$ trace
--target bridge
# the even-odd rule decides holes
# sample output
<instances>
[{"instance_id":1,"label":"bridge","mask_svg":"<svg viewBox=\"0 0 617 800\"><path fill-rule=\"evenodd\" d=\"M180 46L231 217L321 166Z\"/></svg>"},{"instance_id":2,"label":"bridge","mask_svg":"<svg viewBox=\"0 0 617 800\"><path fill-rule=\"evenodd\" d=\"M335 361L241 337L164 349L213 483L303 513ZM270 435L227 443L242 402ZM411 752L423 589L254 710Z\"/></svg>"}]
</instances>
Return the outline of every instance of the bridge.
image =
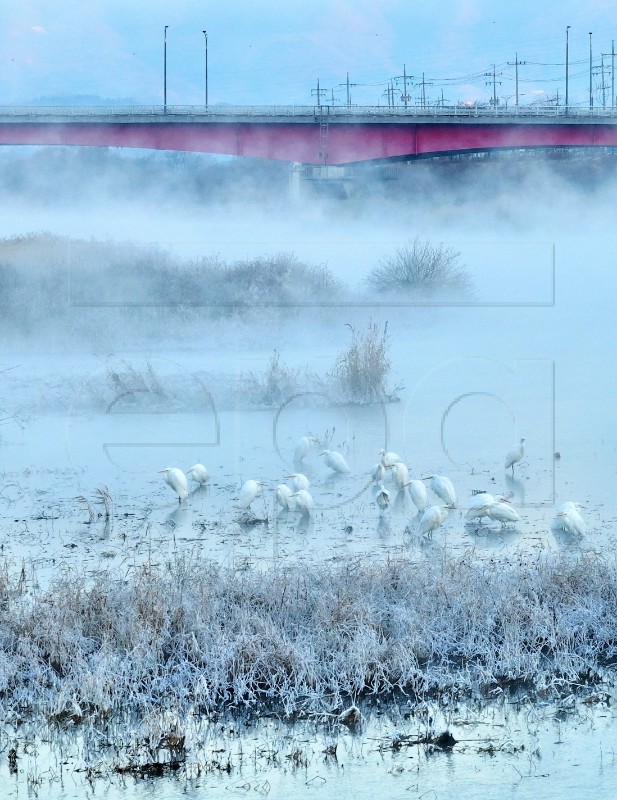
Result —
<instances>
[{"instance_id":1,"label":"bridge","mask_svg":"<svg viewBox=\"0 0 617 800\"><path fill-rule=\"evenodd\" d=\"M617 147L617 108L537 107L527 106L500 108L467 106L394 108L321 105L317 106L235 107L71 107L0 107L0 145L52 145L122 147L199 152L280 160L309 165L335 166L362 162L508 149L571 147Z\"/></svg>"}]
</instances>

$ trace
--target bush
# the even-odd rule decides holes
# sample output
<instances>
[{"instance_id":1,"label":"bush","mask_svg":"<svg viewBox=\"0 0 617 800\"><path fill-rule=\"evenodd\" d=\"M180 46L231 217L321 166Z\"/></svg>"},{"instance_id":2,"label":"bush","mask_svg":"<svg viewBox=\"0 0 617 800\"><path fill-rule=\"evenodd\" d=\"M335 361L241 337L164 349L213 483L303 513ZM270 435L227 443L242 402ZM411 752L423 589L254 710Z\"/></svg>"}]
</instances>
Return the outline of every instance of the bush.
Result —
<instances>
[{"instance_id":1,"label":"bush","mask_svg":"<svg viewBox=\"0 0 617 800\"><path fill-rule=\"evenodd\" d=\"M413 291L425 293L433 293L439 290L454 292L468 291L471 287L471 281L465 270L458 265L461 253L443 244L433 245L416 237L411 244L396 251L393 255L385 257L371 271L365 281L369 288L381 293L405 291Z\"/></svg>"},{"instance_id":2,"label":"bush","mask_svg":"<svg viewBox=\"0 0 617 800\"><path fill-rule=\"evenodd\" d=\"M266 371L262 374L251 373L248 380L247 393L252 402L256 404L271 406L277 405L286 400L298 390L299 378L299 371L293 371L285 365L280 363L280 352L275 349L268 364Z\"/></svg>"},{"instance_id":3,"label":"bush","mask_svg":"<svg viewBox=\"0 0 617 800\"><path fill-rule=\"evenodd\" d=\"M346 400L356 403L370 403L379 402L389 398L386 387L386 380L391 368L391 364L388 358L389 338L386 321L382 329L378 323L370 322L364 331L357 332L349 325L352 335L352 341L348 349L339 355L332 370L332 376L337 388Z\"/></svg>"}]
</instances>

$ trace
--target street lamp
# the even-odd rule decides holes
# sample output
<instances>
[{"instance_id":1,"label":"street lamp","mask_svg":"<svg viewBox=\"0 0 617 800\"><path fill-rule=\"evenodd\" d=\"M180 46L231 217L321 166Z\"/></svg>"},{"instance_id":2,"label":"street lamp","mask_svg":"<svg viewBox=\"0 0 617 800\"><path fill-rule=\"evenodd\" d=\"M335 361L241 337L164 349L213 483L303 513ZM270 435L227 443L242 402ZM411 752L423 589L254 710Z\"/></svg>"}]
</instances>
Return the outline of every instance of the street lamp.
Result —
<instances>
[{"instance_id":1,"label":"street lamp","mask_svg":"<svg viewBox=\"0 0 617 800\"><path fill-rule=\"evenodd\" d=\"M208 38L207 31L203 30L202 32L205 38L205 104L206 110L208 107Z\"/></svg>"},{"instance_id":2,"label":"street lamp","mask_svg":"<svg viewBox=\"0 0 617 800\"><path fill-rule=\"evenodd\" d=\"M165 24L164 29L164 114L167 110L167 30L169 26Z\"/></svg>"},{"instance_id":3,"label":"street lamp","mask_svg":"<svg viewBox=\"0 0 617 800\"><path fill-rule=\"evenodd\" d=\"M592 31L589 34L589 101L590 111L593 107L593 99L592 76Z\"/></svg>"},{"instance_id":4,"label":"street lamp","mask_svg":"<svg viewBox=\"0 0 617 800\"><path fill-rule=\"evenodd\" d=\"M565 108L566 114L568 113L569 97L569 30L571 26L568 25L566 28L566 56L565 69L566 73L565 78Z\"/></svg>"}]
</instances>

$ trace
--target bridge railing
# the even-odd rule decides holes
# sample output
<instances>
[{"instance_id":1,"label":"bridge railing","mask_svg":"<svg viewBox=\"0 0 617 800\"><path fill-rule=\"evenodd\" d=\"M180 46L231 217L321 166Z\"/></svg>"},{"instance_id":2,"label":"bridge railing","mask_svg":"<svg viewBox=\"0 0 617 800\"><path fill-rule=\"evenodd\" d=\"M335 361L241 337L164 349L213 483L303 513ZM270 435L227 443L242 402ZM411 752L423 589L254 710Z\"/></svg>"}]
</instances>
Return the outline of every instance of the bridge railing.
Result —
<instances>
[{"instance_id":1,"label":"bridge railing","mask_svg":"<svg viewBox=\"0 0 617 800\"><path fill-rule=\"evenodd\" d=\"M325 117L336 118L357 117L402 118L413 117L450 118L454 117L469 118L539 117L590 118L604 118L617 117L617 107L543 106L523 106L493 107L471 105L437 106L414 106L404 107L323 105L308 106L292 105L264 106L260 105L244 106L220 105L207 107L198 105L175 106L149 105L97 106L0 106L0 117L35 119L45 117L133 117L154 118L201 117L213 118L226 117Z\"/></svg>"}]
</instances>

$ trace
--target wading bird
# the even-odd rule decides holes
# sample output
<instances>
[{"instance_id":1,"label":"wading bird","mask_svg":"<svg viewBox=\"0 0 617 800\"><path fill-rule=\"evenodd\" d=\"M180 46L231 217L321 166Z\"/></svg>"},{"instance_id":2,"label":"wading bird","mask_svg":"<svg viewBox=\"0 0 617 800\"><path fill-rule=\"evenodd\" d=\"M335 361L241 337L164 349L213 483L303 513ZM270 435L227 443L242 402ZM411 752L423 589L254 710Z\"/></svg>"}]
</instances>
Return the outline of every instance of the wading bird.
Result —
<instances>
[{"instance_id":1,"label":"wading bird","mask_svg":"<svg viewBox=\"0 0 617 800\"><path fill-rule=\"evenodd\" d=\"M194 480L200 485L205 484L209 479L209 475L208 471L204 465L200 463L193 465L190 469L186 471L185 475L192 478Z\"/></svg>"},{"instance_id":2,"label":"wading bird","mask_svg":"<svg viewBox=\"0 0 617 800\"><path fill-rule=\"evenodd\" d=\"M298 441L295 447L294 454L294 460L297 462L301 462L307 454L319 444L319 440L312 436L303 436Z\"/></svg>"},{"instance_id":3,"label":"wading bird","mask_svg":"<svg viewBox=\"0 0 617 800\"><path fill-rule=\"evenodd\" d=\"M432 532L441 525L443 524L448 515L448 511L452 509L452 506L431 506L425 510L420 520L419 530L422 535L432 536Z\"/></svg>"},{"instance_id":4,"label":"wading bird","mask_svg":"<svg viewBox=\"0 0 617 800\"><path fill-rule=\"evenodd\" d=\"M325 450L319 455L325 455L325 462L328 467L334 471L341 474L350 472L350 469L343 455L337 451Z\"/></svg>"},{"instance_id":5,"label":"wading bird","mask_svg":"<svg viewBox=\"0 0 617 800\"><path fill-rule=\"evenodd\" d=\"M505 469L512 468L512 475L514 475L514 465L522 459L525 453L524 446L525 438L521 438L520 443L511 448L506 455L505 460Z\"/></svg>"},{"instance_id":6,"label":"wading bird","mask_svg":"<svg viewBox=\"0 0 617 800\"><path fill-rule=\"evenodd\" d=\"M293 491L296 492L302 489L308 490L310 487L310 481L304 474L300 473L293 473L286 476L285 475L285 479L291 479L292 483Z\"/></svg>"},{"instance_id":7,"label":"wading bird","mask_svg":"<svg viewBox=\"0 0 617 800\"><path fill-rule=\"evenodd\" d=\"M375 501L381 512L383 514L389 506L390 502L390 494L388 490L386 490L383 484L379 483L373 487L373 492Z\"/></svg>"},{"instance_id":8,"label":"wading bird","mask_svg":"<svg viewBox=\"0 0 617 800\"><path fill-rule=\"evenodd\" d=\"M456 501L456 495L454 487L450 479L444 476L432 475L422 479L430 481L430 489L447 505L454 505Z\"/></svg>"},{"instance_id":9,"label":"wading bird","mask_svg":"<svg viewBox=\"0 0 617 800\"><path fill-rule=\"evenodd\" d=\"M293 510L295 506L295 502L292 491L286 484L279 484L275 491L275 498L278 505L284 510Z\"/></svg>"},{"instance_id":10,"label":"wading bird","mask_svg":"<svg viewBox=\"0 0 617 800\"><path fill-rule=\"evenodd\" d=\"M410 479L408 468L403 462L399 461L388 467L391 471L394 484L399 491L404 489L409 483Z\"/></svg>"},{"instance_id":11,"label":"wading bird","mask_svg":"<svg viewBox=\"0 0 617 800\"><path fill-rule=\"evenodd\" d=\"M482 491L475 494L469 502L468 509L466 513L466 517L468 520L477 519L481 523L484 516L488 516L487 507L491 504L495 502L495 497L490 493Z\"/></svg>"},{"instance_id":12,"label":"wading bird","mask_svg":"<svg viewBox=\"0 0 617 800\"><path fill-rule=\"evenodd\" d=\"M371 477L374 483L378 483L382 482L384 478L386 473L386 469L381 462L374 464L371 470Z\"/></svg>"},{"instance_id":13,"label":"wading bird","mask_svg":"<svg viewBox=\"0 0 617 800\"><path fill-rule=\"evenodd\" d=\"M314 505L314 501L308 490L304 489L300 489L291 496L295 499L296 506L296 510L298 510L305 516L309 516Z\"/></svg>"},{"instance_id":14,"label":"wading bird","mask_svg":"<svg viewBox=\"0 0 617 800\"><path fill-rule=\"evenodd\" d=\"M426 485L420 480L411 479L406 485L412 501L420 513L424 512L428 503Z\"/></svg>"},{"instance_id":15,"label":"wading bird","mask_svg":"<svg viewBox=\"0 0 617 800\"><path fill-rule=\"evenodd\" d=\"M508 501L501 499L503 500L496 500L492 503L490 503L485 506L486 512L490 519L500 522L503 530L507 525L509 523L515 523L521 520L518 513Z\"/></svg>"},{"instance_id":16,"label":"wading bird","mask_svg":"<svg viewBox=\"0 0 617 800\"><path fill-rule=\"evenodd\" d=\"M186 477L183 471L178 468L166 468L158 472L163 474L166 482L178 496L178 502L180 503L188 497L188 486Z\"/></svg>"},{"instance_id":17,"label":"wading bird","mask_svg":"<svg viewBox=\"0 0 617 800\"><path fill-rule=\"evenodd\" d=\"M247 480L243 485L240 491L238 502L238 507L243 508L249 508L251 504L256 498L262 494L262 487L265 486L265 482L254 480Z\"/></svg>"},{"instance_id":18,"label":"wading bird","mask_svg":"<svg viewBox=\"0 0 617 800\"><path fill-rule=\"evenodd\" d=\"M383 466L387 468L392 466L396 463L402 461L399 455L391 451L386 453L385 449L381 449L379 452L381 458L381 462Z\"/></svg>"},{"instance_id":19,"label":"wading bird","mask_svg":"<svg viewBox=\"0 0 617 800\"><path fill-rule=\"evenodd\" d=\"M578 509L585 508L582 503L569 501L558 507L555 518L552 523L553 529L562 530L570 534L583 535L585 532L585 523Z\"/></svg>"}]
</instances>

